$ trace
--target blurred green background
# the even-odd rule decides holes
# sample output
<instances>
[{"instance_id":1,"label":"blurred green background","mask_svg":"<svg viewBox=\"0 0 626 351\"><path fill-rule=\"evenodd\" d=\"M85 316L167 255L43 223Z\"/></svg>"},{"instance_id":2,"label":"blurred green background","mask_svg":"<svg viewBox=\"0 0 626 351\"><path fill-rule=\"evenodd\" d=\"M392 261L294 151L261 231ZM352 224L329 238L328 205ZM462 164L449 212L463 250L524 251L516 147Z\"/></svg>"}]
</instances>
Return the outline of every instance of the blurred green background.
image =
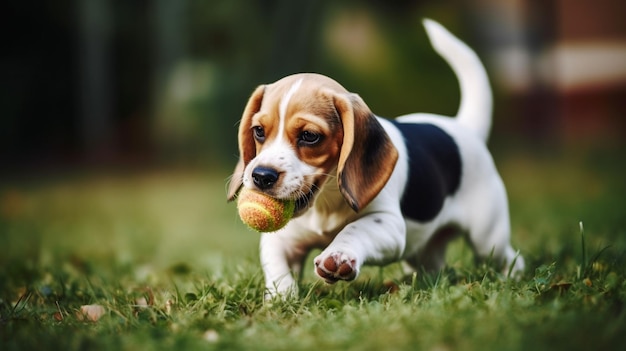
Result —
<instances>
[{"instance_id":1,"label":"blurred green background","mask_svg":"<svg viewBox=\"0 0 626 351\"><path fill-rule=\"evenodd\" d=\"M376 114L388 117L419 111L453 115L458 107L459 94L455 75L429 45L420 21L426 16L440 22L473 47L487 66L495 92L494 128L490 144L511 194L514 239L524 251L558 249L559 243L551 234L570 222L575 234L578 221L588 218L610 235L602 240L623 242L624 224L622 205L626 98L626 27L620 17L626 7L618 0L601 0L588 4L559 1L468 0L432 1L385 1L191 0L91 1L65 0L30 2L8 0L2 9L2 52L0 59L0 229L3 266L13 258L27 258L39 264L85 258L165 264L181 261L214 268L235 254L254 255L258 237L240 225L234 206L225 203L225 183L237 159L237 124L247 98L256 86L296 72L317 72L330 76L361 95ZM566 217L554 229L554 218Z\"/></svg>"}]
</instances>

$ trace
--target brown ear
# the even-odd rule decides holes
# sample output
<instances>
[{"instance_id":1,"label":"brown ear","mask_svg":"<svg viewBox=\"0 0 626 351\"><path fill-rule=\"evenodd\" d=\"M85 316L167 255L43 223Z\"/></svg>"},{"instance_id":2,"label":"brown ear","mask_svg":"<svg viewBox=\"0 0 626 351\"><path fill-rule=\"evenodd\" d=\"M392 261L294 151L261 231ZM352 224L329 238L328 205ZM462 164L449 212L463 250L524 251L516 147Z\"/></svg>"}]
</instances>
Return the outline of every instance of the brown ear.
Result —
<instances>
[{"instance_id":1,"label":"brown ear","mask_svg":"<svg viewBox=\"0 0 626 351\"><path fill-rule=\"evenodd\" d=\"M338 179L340 191L353 209L357 212L368 205L380 192L388 180L392 173L398 158L398 153L382 126L360 97L355 94L335 94L334 103L342 121L344 137L338 164Z\"/></svg>"},{"instance_id":2,"label":"brown ear","mask_svg":"<svg viewBox=\"0 0 626 351\"><path fill-rule=\"evenodd\" d=\"M256 155L256 145L252 134L251 125L252 116L259 111L261 106L266 86L262 85L257 87L249 99L242 116L239 127L238 138L240 157L230 181L228 188L227 197L228 201L232 201L235 197L243 181L243 174L246 166Z\"/></svg>"}]
</instances>

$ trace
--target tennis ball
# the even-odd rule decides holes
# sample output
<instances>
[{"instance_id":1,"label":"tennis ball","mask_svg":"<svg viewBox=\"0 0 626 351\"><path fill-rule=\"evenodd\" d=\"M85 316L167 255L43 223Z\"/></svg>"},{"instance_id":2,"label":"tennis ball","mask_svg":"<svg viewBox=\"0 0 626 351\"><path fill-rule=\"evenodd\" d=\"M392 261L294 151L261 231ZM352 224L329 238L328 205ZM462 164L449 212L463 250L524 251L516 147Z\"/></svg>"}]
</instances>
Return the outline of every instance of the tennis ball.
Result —
<instances>
[{"instance_id":1,"label":"tennis ball","mask_svg":"<svg viewBox=\"0 0 626 351\"><path fill-rule=\"evenodd\" d=\"M242 221L251 228L259 232L274 232L284 227L294 214L295 204L295 200L279 200L259 192L245 188L239 192L237 204L239 215Z\"/></svg>"}]
</instances>

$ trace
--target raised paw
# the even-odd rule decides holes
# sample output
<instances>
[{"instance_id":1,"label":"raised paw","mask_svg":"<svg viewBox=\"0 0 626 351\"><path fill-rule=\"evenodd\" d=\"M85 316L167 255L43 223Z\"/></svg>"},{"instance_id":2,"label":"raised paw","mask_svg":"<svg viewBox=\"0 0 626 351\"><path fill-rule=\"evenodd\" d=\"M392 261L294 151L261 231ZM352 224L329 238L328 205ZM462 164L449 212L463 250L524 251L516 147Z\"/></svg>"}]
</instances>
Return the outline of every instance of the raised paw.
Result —
<instances>
[{"instance_id":1,"label":"raised paw","mask_svg":"<svg viewBox=\"0 0 626 351\"><path fill-rule=\"evenodd\" d=\"M353 258L341 252L337 252L327 255L322 254L315 258L314 262L315 266L315 271L317 275L324 279L326 283L333 284L339 280L352 281L357 275L357 270L356 259Z\"/></svg>"}]
</instances>

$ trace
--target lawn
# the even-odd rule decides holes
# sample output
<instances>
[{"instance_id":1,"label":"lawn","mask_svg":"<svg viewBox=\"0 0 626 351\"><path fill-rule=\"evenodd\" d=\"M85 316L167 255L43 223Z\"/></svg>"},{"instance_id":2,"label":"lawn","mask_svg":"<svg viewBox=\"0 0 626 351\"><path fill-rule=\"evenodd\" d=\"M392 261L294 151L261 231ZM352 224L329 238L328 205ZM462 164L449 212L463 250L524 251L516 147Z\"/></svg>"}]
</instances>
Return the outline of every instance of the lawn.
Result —
<instances>
[{"instance_id":1,"label":"lawn","mask_svg":"<svg viewBox=\"0 0 626 351\"><path fill-rule=\"evenodd\" d=\"M519 281L506 281L487 263L475 263L468 247L461 241L453 242L447 254L448 267L438 274L403 275L398 263L384 268L368 267L353 284L322 285L313 275L310 262L302 279L300 296L288 301L263 302L263 281L256 250L259 236L239 223L234 204L225 204L226 171L172 170L137 172L72 172L4 179L0 185L0 350L84 349L143 350L177 349L286 350L418 350L576 350L617 349L626 347L626 229L623 149L542 153L538 156L514 149L496 153L496 160L509 190L514 244L526 258L527 271Z\"/></svg>"}]
</instances>

